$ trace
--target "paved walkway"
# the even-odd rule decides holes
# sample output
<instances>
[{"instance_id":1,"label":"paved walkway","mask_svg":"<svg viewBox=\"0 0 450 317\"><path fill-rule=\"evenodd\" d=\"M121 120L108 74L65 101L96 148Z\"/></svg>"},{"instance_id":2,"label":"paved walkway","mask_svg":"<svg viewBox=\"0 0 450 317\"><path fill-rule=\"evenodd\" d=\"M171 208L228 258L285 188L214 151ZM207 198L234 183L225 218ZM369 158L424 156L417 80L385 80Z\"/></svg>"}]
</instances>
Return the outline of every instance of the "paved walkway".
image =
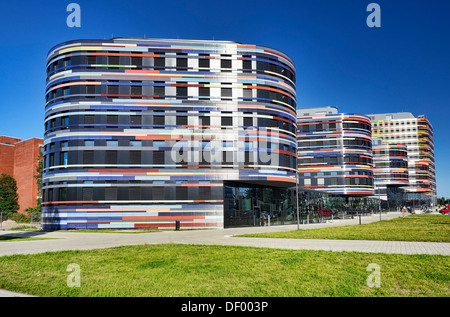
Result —
<instances>
[{"instance_id":1,"label":"paved walkway","mask_svg":"<svg viewBox=\"0 0 450 317\"><path fill-rule=\"evenodd\" d=\"M414 254L433 254L450 255L450 243L387 241L341 240L307 239L282 239L234 237L240 234L296 230L298 225L285 225L281 226L233 228L212 230L193 230L167 231L135 234L125 233L99 233L77 232L28 232L24 231L20 232L3 231L0 235L9 235L42 238L53 238L44 240L5 242L0 243L0 256L19 254L27 254L67 250L84 250L129 245L172 243L218 245L234 245L258 247L281 248L298 250L302 249L336 251L376 252L385 253ZM353 225L359 225L359 216L352 219L341 219L331 222L300 225L301 230L334 226ZM379 221L379 215L361 217L361 224ZM390 219L403 216L399 213L382 214L382 220Z\"/></svg>"},{"instance_id":2,"label":"paved walkway","mask_svg":"<svg viewBox=\"0 0 450 317\"><path fill-rule=\"evenodd\" d=\"M284 225L283 226L232 228L227 229L207 230L169 231L133 234L127 233L52 232L2 231L0 235L7 235L42 238L53 238L45 240L0 242L0 256L19 254L29 254L55 251L72 250L85 250L130 245L173 243L186 244L221 245L232 245L300 250L300 249L317 250L380 253L450 255L450 243L387 241L341 240L307 239L282 239L234 237L241 234L297 230L297 225ZM338 219L331 222L300 225L300 229L304 230L335 226L358 225L360 220L358 216L353 219ZM361 224L379 221L381 216L375 215L361 217ZM401 213L382 214L381 219L386 220L401 217ZM26 295L0 290L0 297L22 296Z\"/></svg>"}]
</instances>

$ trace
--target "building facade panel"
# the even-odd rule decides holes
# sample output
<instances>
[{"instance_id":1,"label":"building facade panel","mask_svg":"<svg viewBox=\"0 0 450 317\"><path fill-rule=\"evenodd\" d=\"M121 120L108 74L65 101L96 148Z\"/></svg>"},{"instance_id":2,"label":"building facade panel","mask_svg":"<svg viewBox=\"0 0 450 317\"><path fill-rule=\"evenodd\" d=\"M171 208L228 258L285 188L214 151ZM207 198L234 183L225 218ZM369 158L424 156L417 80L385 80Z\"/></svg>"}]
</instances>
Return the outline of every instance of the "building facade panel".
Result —
<instances>
[{"instance_id":1,"label":"building facade panel","mask_svg":"<svg viewBox=\"0 0 450 317\"><path fill-rule=\"evenodd\" d=\"M14 177L17 187L19 208L18 212L21 213L25 212L25 209L29 207L36 207L39 193L36 178L38 163L38 158L40 153L43 140L38 138L33 138L22 141L21 139L12 137L0 136L0 173L4 173Z\"/></svg>"},{"instance_id":2,"label":"building facade panel","mask_svg":"<svg viewBox=\"0 0 450 317\"><path fill-rule=\"evenodd\" d=\"M373 128L373 136L382 139L384 144L397 144L399 143L407 145L408 159L408 170L409 186L405 187L405 192L408 194L406 199L423 201L423 203L432 204L436 204L436 183L434 153L433 129L428 119L424 116L415 117L410 113L389 113L383 114L368 115L372 119Z\"/></svg>"},{"instance_id":3,"label":"building facade panel","mask_svg":"<svg viewBox=\"0 0 450 317\"><path fill-rule=\"evenodd\" d=\"M295 186L296 144L296 116L295 69L292 60L282 52L267 47L220 41L161 40L120 38L108 40L86 40L61 43L50 50L47 60L47 78L45 124L44 197L43 226L50 229L89 228L158 228L173 227L177 219L186 228L220 228L224 226L224 182L242 182L251 187L285 188Z\"/></svg>"},{"instance_id":4,"label":"building facade panel","mask_svg":"<svg viewBox=\"0 0 450 317\"><path fill-rule=\"evenodd\" d=\"M368 196L374 194L372 148L371 127L370 120L365 115L346 113L338 113L336 109L322 111L323 108L309 108L298 111L298 132L297 136L298 146L298 162L299 184L300 188L316 190L335 195L360 196Z\"/></svg>"},{"instance_id":5,"label":"building facade panel","mask_svg":"<svg viewBox=\"0 0 450 317\"><path fill-rule=\"evenodd\" d=\"M374 175L375 195L384 201L388 201L388 187L403 187L409 185L408 164L408 157L407 146L403 144L381 144L373 146Z\"/></svg>"}]
</instances>

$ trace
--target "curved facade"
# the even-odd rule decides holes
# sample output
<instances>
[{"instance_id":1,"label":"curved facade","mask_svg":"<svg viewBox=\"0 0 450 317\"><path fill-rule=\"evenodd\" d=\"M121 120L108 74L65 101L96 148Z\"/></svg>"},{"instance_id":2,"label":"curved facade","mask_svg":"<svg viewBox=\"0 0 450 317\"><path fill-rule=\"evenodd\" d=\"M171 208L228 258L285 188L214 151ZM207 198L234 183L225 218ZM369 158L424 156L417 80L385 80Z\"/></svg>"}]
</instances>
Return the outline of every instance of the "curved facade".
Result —
<instances>
[{"instance_id":1,"label":"curved facade","mask_svg":"<svg viewBox=\"0 0 450 317\"><path fill-rule=\"evenodd\" d=\"M337 113L337 109L330 107L325 108L315 108L298 110L298 132L297 136L298 144L298 157L299 187L306 189L311 189L335 195L360 196L369 196L374 194L371 123L368 117L360 114Z\"/></svg>"},{"instance_id":2,"label":"curved facade","mask_svg":"<svg viewBox=\"0 0 450 317\"><path fill-rule=\"evenodd\" d=\"M296 177L296 116L295 69L292 60L282 52L270 48L233 42L118 38L109 40L76 40L59 44L48 52L45 118L43 196L43 229L114 228L160 228L175 227L175 221L180 221L181 228L223 228L229 204L224 204L226 188L259 188L285 192L287 188L295 186ZM249 200L257 206L259 197L255 196ZM255 213L254 218L263 216Z\"/></svg>"},{"instance_id":3,"label":"curved facade","mask_svg":"<svg viewBox=\"0 0 450 317\"><path fill-rule=\"evenodd\" d=\"M383 200L388 200L388 187L394 187L407 186L409 185L408 170L408 157L407 146L403 144L381 144L379 145L374 145L373 148L374 173L375 191L375 195L379 197Z\"/></svg>"},{"instance_id":4,"label":"curved facade","mask_svg":"<svg viewBox=\"0 0 450 317\"><path fill-rule=\"evenodd\" d=\"M409 184L405 189L407 201L426 204L436 204L437 199L436 190L435 162L434 153L433 128L428 119L424 116L415 117L412 113L404 112L406 113L389 113L368 115L371 117L373 128L373 136L382 139L384 144L403 144L407 145L408 159Z\"/></svg>"}]
</instances>

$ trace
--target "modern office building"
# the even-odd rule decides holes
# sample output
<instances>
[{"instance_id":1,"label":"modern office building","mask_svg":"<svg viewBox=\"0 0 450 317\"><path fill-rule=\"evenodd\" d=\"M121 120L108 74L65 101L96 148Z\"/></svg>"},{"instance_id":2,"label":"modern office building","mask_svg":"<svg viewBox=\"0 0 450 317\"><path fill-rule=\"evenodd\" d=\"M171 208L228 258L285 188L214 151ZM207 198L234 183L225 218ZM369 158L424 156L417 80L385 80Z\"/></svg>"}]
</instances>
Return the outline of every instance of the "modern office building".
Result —
<instances>
[{"instance_id":1,"label":"modern office building","mask_svg":"<svg viewBox=\"0 0 450 317\"><path fill-rule=\"evenodd\" d=\"M297 116L298 132L297 136L298 146L298 163L299 187L303 189L315 190L334 195L339 195L347 197L362 196L370 196L374 194L373 164L372 151L371 123L368 117L364 115L351 113L339 113L336 107L317 107L297 110Z\"/></svg>"},{"instance_id":2,"label":"modern office building","mask_svg":"<svg viewBox=\"0 0 450 317\"><path fill-rule=\"evenodd\" d=\"M0 136L0 174L4 173L13 177L16 181L17 187L19 208L18 212L23 213L27 207L36 207L39 194L35 176L37 174L38 160L43 140L38 138L33 138L26 140L22 140L19 138L4 136Z\"/></svg>"},{"instance_id":3,"label":"modern office building","mask_svg":"<svg viewBox=\"0 0 450 317\"><path fill-rule=\"evenodd\" d=\"M374 166L373 170L374 176L374 182L375 194L382 202L383 209L396 209L404 205L404 187L409 185L408 168L408 157L407 146L403 144L383 144L382 139L374 137L373 140L373 160Z\"/></svg>"},{"instance_id":4,"label":"modern office building","mask_svg":"<svg viewBox=\"0 0 450 317\"><path fill-rule=\"evenodd\" d=\"M273 222L284 223L294 220L296 173L296 99L294 63L285 53L271 48L226 41L174 40L116 38L108 40L75 40L56 45L48 52L45 118L43 196L42 224L44 229L115 228L173 228L178 220L182 228L219 228L244 225L260 225L267 215ZM365 187L355 191L371 190ZM370 175L357 174L362 178Z\"/></svg>"},{"instance_id":5,"label":"modern office building","mask_svg":"<svg viewBox=\"0 0 450 317\"><path fill-rule=\"evenodd\" d=\"M433 130L432 126L425 116L416 117L412 114L407 112L396 113L374 114L368 115L372 122L373 130L373 136L382 139L383 144L391 145L400 144L406 145L408 158L408 173L409 185L404 188L406 194L405 198L410 204L423 205L435 205L437 197L436 192L436 182L434 153Z\"/></svg>"}]
</instances>

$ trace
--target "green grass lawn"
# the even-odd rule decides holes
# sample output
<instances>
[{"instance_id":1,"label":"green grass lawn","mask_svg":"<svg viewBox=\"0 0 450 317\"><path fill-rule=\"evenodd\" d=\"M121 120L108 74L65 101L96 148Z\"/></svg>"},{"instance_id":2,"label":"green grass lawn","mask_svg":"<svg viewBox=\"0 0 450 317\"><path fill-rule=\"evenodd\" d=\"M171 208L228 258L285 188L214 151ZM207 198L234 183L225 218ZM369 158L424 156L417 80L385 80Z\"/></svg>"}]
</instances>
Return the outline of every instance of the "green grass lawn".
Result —
<instances>
[{"instance_id":1,"label":"green grass lawn","mask_svg":"<svg viewBox=\"0 0 450 317\"><path fill-rule=\"evenodd\" d=\"M99 250L50 252L32 255L17 255L0 257L0 288L41 296L129 297L191 296L212 297L294 297L317 296L324 297L409 296L450 296L450 256L402 255L302 250L289 250L243 247L163 244L119 247ZM372 263L379 264L381 286L370 288L367 284L368 273L367 266ZM80 287L68 287L66 282L69 275L67 268L73 262L80 266Z\"/></svg>"},{"instance_id":2,"label":"green grass lawn","mask_svg":"<svg viewBox=\"0 0 450 317\"><path fill-rule=\"evenodd\" d=\"M303 229L285 232L279 232L241 235L248 237L283 238L314 239L330 239L353 240L372 240L395 241L413 241L436 242L450 242L450 217L446 215L412 215L388 220L384 220L367 224L336 227L332 227L315 229Z\"/></svg>"}]
</instances>

